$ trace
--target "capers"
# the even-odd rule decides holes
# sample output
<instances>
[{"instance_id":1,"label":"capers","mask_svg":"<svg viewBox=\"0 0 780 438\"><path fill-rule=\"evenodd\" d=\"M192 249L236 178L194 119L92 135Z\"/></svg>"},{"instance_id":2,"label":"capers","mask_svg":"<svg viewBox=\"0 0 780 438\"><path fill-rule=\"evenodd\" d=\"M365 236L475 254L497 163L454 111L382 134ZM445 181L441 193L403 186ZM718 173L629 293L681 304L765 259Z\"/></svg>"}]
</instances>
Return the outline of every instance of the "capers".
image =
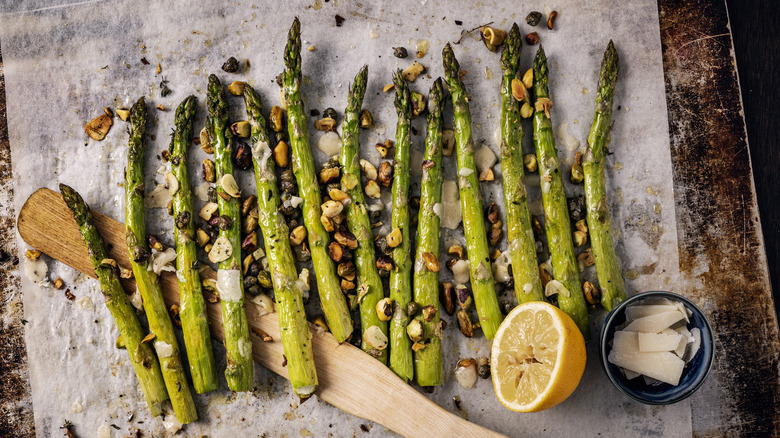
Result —
<instances>
[{"instance_id":1,"label":"capers","mask_svg":"<svg viewBox=\"0 0 780 438\"><path fill-rule=\"evenodd\" d=\"M393 47L393 53L395 57L402 59L406 58L408 56L408 52L406 48L404 47Z\"/></svg>"},{"instance_id":2,"label":"capers","mask_svg":"<svg viewBox=\"0 0 780 438\"><path fill-rule=\"evenodd\" d=\"M533 26L537 26L538 24L541 20L543 16L541 12L535 11L529 13L526 17L526 21L528 25Z\"/></svg>"},{"instance_id":3,"label":"capers","mask_svg":"<svg viewBox=\"0 0 780 438\"><path fill-rule=\"evenodd\" d=\"M227 61L221 66L222 70L228 73L235 73L239 70L239 65L238 61L235 57L231 57L227 59Z\"/></svg>"}]
</instances>

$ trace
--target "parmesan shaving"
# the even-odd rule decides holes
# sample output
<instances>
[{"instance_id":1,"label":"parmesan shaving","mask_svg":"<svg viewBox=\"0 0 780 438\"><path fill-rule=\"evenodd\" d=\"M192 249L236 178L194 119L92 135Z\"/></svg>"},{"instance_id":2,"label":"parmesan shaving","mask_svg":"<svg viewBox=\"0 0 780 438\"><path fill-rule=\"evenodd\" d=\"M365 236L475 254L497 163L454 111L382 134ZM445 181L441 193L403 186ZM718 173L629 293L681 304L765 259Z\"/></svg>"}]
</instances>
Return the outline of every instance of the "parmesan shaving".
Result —
<instances>
[{"instance_id":1,"label":"parmesan shaving","mask_svg":"<svg viewBox=\"0 0 780 438\"><path fill-rule=\"evenodd\" d=\"M228 270L218 270L217 275L217 288L221 300L229 302L239 302L242 297L240 281L240 271L237 269L230 269Z\"/></svg>"}]
</instances>

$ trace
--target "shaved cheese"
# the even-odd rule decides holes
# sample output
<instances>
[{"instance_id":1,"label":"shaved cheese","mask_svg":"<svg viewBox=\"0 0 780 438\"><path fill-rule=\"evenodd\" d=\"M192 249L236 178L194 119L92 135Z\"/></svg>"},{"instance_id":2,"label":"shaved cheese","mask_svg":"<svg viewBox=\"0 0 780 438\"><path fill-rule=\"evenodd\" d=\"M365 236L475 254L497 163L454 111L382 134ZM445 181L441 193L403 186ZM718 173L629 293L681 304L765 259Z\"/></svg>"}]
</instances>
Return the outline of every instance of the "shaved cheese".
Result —
<instances>
[{"instance_id":1,"label":"shaved cheese","mask_svg":"<svg viewBox=\"0 0 780 438\"><path fill-rule=\"evenodd\" d=\"M475 152L475 162L476 166L480 173L489 169L493 167L497 161L497 158L494 152L487 145L483 143L481 147Z\"/></svg>"},{"instance_id":2,"label":"shaved cheese","mask_svg":"<svg viewBox=\"0 0 780 438\"><path fill-rule=\"evenodd\" d=\"M695 356L699 349L701 344L701 334L699 328L693 328L690 331L693 339L685 354L683 358L686 364L691 361Z\"/></svg>"},{"instance_id":3,"label":"shaved cheese","mask_svg":"<svg viewBox=\"0 0 780 438\"><path fill-rule=\"evenodd\" d=\"M153 250L147 266L147 270L159 275L164 271L175 272L176 270L173 262L176 260L176 254L174 249L169 247L162 251Z\"/></svg>"},{"instance_id":4,"label":"shaved cheese","mask_svg":"<svg viewBox=\"0 0 780 438\"><path fill-rule=\"evenodd\" d=\"M474 170L470 168L465 167L461 167L459 171L459 176L466 177L474 173Z\"/></svg>"},{"instance_id":5,"label":"shaved cheese","mask_svg":"<svg viewBox=\"0 0 780 438\"><path fill-rule=\"evenodd\" d=\"M638 304L636 305L628 306L626 309L627 320L633 321L639 318L645 317L661 313L679 310L675 305L648 305Z\"/></svg>"},{"instance_id":6,"label":"shaved cheese","mask_svg":"<svg viewBox=\"0 0 780 438\"><path fill-rule=\"evenodd\" d=\"M221 269L217 271L217 288L221 300L229 302L238 302L241 300L242 296L240 280L240 271L237 269L233 269L223 270Z\"/></svg>"},{"instance_id":7,"label":"shaved cheese","mask_svg":"<svg viewBox=\"0 0 780 438\"><path fill-rule=\"evenodd\" d=\"M292 196L290 199L290 203L293 208L296 208L303 203L303 199L300 197L296 196Z\"/></svg>"},{"instance_id":8,"label":"shaved cheese","mask_svg":"<svg viewBox=\"0 0 780 438\"><path fill-rule=\"evenodd\" d=\"M669 327L673 324L684 319L683 315L677 310L672 311L639 318L629 324L624 330L629 331L647 333L658 333Z\"/></svg>"},{"instance_id":9,"label":"shaved cheese","mask_svg":"<svg viewBox=\"0 0 780 438\"><path fill-rule=\"evenodd\" d=\"M24 266L26 275L30 281L38 283L41 282L47 278L48 268L46 264L42 259L35 260L27 259L26 257Z\"/></svg>"},{"instance_id":10,"label":"shaved cheese","mask_svg":"<svg viewBox=\"0 0 780 438\"><path fill-rule=\"evenodd\" d=\"M163 341L156 341L154 345L155 345L155 349L158 355L163 358L167 358L173 356L173 346Z\"/></svg>"},{"instance_id":11,"label":"shaved cheese","mask_svg":"<svg viewBox=\"0 0 780 438\"><path fill-rule=\"evenodd\" d=\"M682 337L679 333L672 331L672 333L639 333L639 350L643 352L654 352L671 351L676 349Z\"/></svg>"},{"instance_id":12,"label":"shaved cheese","mask_svg":"<svg viewBox=\"0 0 780 438\"><path fill-rule=\"evenodd\" d=\"M614 335L612 349L609 354L608 361L617 366L672 385L677 385L682 374L685 362L674 354L669 352L640 352L639 347L639 333L617 331Z\"/></svg>"},{"instance_id":13,"label":"shaved cheese","mask_svg":"<svg viewBox=\"0 0 780 438\"><path fill-rule=\"evenodd\" d=\"M163 184L159 184L150 192L145 194L144 203L145 207L150 209L159 208L167 208L168 203L172 200L172 198L167 189Z\"/></svg>"},{"instance_id":14,"label":"shaved cheese","mask_svg":"<svg viewBox=\"0 0 780 438\"><path fill-rule=\"evenodd\" d=\"M459 197L459 191L457 183L451 180L446 180L442 182L442 192L441 203L442 207L439 215L441 219L440 223L441 227L449 229L456 229L461 222L462 216L461 207Z\"/></svg>"}]
</instances>

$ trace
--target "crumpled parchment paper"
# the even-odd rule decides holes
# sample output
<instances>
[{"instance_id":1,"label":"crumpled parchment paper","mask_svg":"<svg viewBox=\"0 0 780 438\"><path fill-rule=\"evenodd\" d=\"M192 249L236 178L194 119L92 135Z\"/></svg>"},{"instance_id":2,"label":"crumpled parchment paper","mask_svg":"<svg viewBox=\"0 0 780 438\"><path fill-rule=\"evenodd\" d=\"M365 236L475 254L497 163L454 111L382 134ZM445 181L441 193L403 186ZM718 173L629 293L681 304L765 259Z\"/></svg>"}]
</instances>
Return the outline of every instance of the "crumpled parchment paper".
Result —
<instances>
[{"instance_id":1,"label":"crumpled parchment paper","mask_svg":"<svg viewBox=\"0 0 780 438\"><path fill-rule=\"evenodd\" d=\"M462 30L488 23L508 31L515 20L524 32L538 31L549 59L553 122L563 168L569 169L578 146L584 145L592 117L600 61L608 41L613 38L621 58L607 179L617 249L629 292L658 289L674 290L679 281L670 153L656 2L646 0L617 5L609 0L539 2L488 1L461 3L431 0L390 2L294 1L283 3L157 1L146 4L125 0L69 2L12 2L0 7L0 41L6 74L8 119L14 175L16 212L34 190L64 182L78 189L92 207L122 221L123 173L126 157L126 124L118 120L104 141L94 142L84 134L83 124L102 113L104 107L126 107L143 94L151 106L163 104L167 111L152 110L148 131L147 188L161 182L159 153L167 147L175 106L190 93L201 99L196 132L205 124L205 91L208 73L217 73L225 84L245 79L263 95L266 111L279 100L275 76L283 70L282 52L293 15L302 18L304 97L307 110L332 107L342 114L350 81L364 63L370 65L369 86L363 106L373 112L376 128L361 134L362 156L377 165L380 160L373 144L395 136L393 93L381 93L394 71L417 60L429 69L411 87L426 95L433 79L442 74L441 51L446 42L458 40ZM48 260L50 280L61 277L76 300L71 302L48 282L36 285L25 278L23 286L27 344L37 433L42 436L56 435L65 418L73 423L79 436L126 436L139 429L158 435L164 431L162 418L150 418L125 352L114 349L117 332L95 282L59 263ZM464 339L451 319L443 343L446 383L428 397L446 409L507 435L690 435L690 406L686 400L670 407L646 407L623 396L608 382L599 364L594 343L589 346L588 366L579 388L565 403L542 413L515 414L498 405L489 380L479 380L474 388L466 391L453 380L452 371L459 358L489 355L489 342L482 338ZM184 428L187 436L379 436L391 433L385 427L351 416L315 398L299 406L286 381L256 365L254 392L237 394L229 392L222 377L220 390L195 397L201 420ZM453 47L463 69L471 107L475 140L487 143L496 153L499 113L500 53L490 53L474 35ZM159 209L148 213L149 229L171 244L171 219ZM559 11L554 31L525 24L526 13ZM496 201L503 210L499 163L495 165L496 182L482 184L485 202ZM528 177L532 214L542 214L538 178ZM192 146L192 186L202 184L200 163L206 154ZM219 67L230 56L252 63L237 74L224 73ZM413 146L419 157L424 143L424 117L414 120ZM320 164L327 159L316 147L320 132L308 127L315 158ZM244 119L241 99L230 98L232 120ZM462 229L443 232L442 246L462 239ZM524 46L522 68L529 68L537 47ZM239 183L247 190L254 189L251 172L240 172ZM418 42L425 39L431 48L419 61L414 55ZM411 55L406 60L393 57L392 46L405 46ZM445 159L445 177L455 179L455 158ZM164 76L174 93L162 99L159 85ZM591 317L595 335L604 316L602 310ZM526 125L525 148L531 152L530 123ZM215 354L224 367L224 351L219 345ZM583 191L568 185L569 197ZM463 409L456 410L452 400L458 396ZM445 125L452 127L449 103ZM413 190L419 193L419 178L413 178ZM592 267L583 276L596 279ZM337 28L335 15L345 18ZM513 299L509 290L500 299Z\"/></svg>"}]
</instances>

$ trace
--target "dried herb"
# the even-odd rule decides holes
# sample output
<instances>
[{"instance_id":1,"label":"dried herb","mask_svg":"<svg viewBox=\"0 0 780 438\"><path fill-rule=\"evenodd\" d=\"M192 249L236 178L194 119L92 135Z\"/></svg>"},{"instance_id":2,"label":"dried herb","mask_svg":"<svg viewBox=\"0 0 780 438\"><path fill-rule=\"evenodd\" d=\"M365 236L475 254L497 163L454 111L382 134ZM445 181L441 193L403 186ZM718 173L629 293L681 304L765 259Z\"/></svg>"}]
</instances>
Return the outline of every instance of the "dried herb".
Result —
<instances>
[{"instance_id":1,"label":"dried herb","mask_svg":"<svg viewBox=\"0 0 780 438\"><path fill-rule=\"evenodd\" d=\"M161 97L165 97L171 94L173 92L172 91L167 85L169 81L167 80L163 77L161 82L160 85L160 93Z\"/></svg>"}]
</instances>

